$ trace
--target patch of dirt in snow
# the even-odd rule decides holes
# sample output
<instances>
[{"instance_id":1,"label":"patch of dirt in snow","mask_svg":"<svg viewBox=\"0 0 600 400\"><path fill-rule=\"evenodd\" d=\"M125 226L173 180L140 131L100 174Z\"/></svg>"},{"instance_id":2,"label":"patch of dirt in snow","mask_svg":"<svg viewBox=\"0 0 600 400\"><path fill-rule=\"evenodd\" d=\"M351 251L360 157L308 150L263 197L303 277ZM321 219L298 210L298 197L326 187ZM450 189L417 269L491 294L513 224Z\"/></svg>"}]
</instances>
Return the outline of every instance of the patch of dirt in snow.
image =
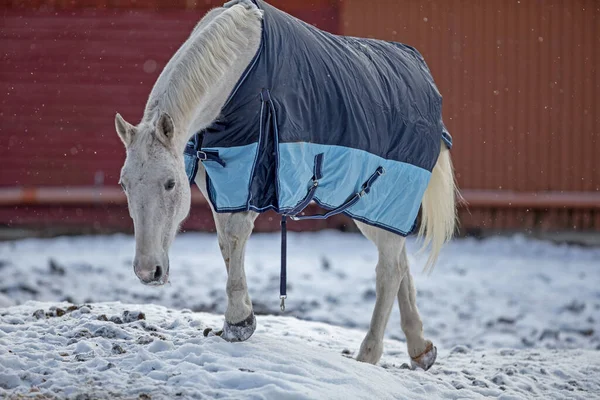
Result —
<instances>
[{"instance_id":1,"label":"patch of dirt in snow","mask_svg":"<svg viewBox=\"0 0 600 400\"><path fill-rule=\"evenodd\" d=\"M384 357L378 367L351 360L353 350L358 348L365 332L287 317L258 316L258 330L248 342L229 343L216 336L203 337L203 330L208 327L220 327L222 317L188 310L177 311L154 305L129 305L118 303L96 303L77 306L66 303L29 303L0 310L0 398L15 399L29 398L40 399L134 399L221 398L370 399L493 398L509 399L552 398L592 398L600 392L600 353L594 350L510 349L471 349L463 345L439 354L437 363L429 372L408 369L404 342L386 340Z\"/></svg>"}]
</instances>

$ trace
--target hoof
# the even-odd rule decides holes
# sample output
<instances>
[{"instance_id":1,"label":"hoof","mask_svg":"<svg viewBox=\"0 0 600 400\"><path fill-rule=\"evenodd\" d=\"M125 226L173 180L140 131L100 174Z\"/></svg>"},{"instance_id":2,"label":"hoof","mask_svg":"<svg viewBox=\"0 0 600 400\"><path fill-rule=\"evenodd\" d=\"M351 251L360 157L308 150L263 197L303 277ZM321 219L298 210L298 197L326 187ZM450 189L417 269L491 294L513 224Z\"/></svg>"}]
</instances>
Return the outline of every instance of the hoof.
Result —
<instances>
[{"instance_id":1,"label":"hoof","mask_svg":"<svg viewBox=\"0 0 600 400\"><path fill-rule=\"evenodd\" d=\"M250 338L254 332L256 328L256 321L253 311L249 317L242 321L234 324L226 322L225 320L222 332L220 336L224 339L230 342L239 342L244 341Z\"/></svg>"},{"instance_id":2,"label":"hoof","mask_svg":"<svg viewBox=\"0 0 600 400\"><path fill-rule=\"evenodd\" d=\"M435 363L437 356L437 348L430 342L428 342L428 346L426 348L422 353L415 357L411 357L411 365L413 369L420 368L426 371L431 368L431 366Z\"/></svg>"}]
</instances>

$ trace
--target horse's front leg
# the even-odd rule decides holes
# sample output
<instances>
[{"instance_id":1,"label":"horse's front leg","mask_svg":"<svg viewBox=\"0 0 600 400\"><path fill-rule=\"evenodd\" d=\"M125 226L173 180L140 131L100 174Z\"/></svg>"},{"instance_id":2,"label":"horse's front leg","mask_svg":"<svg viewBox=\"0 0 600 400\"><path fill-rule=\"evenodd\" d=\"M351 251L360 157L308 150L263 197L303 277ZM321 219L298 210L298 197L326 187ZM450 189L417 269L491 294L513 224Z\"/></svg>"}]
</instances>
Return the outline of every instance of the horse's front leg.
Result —
<instances>
[{"instance_id":1,"label":"horse's front leg","mask_svg":"<svg viewBox=\"0 0 600 400\"><path fill-rule=\"evenodd\" d=\"M228 275L226 287L226 291L228 298L228 303L225 315L225 320L221 337L229 341L245 341L252 335L256 327L256 322L253 311L251 300L248 291L244 267L245 245L254 227L254 222L258 215L254 212L244 212L228 214L216 213L211 205L218 236L218 240ZM206 175L203 165L199 164L195 182L206 199L209 199L206 187Z\"/></svg>"},{"instance_id":2,"label":"horse's front leg","mask_svg":"<svg viewBox=\"0 0 600 400\"><path fill-rule=\"evenodd\" d=\"M228 302L223 329L221 337L229 341L243 341L248 339L253 333L256 327L256 322L253 311L251 300L248 291L244 266L245 247L254 225L254 221L259 214L253 212L242 212L230 214L215 214L215 221L217 229L219 245L224 259L228 275L226 289Z\"/></svg>"}]
</instances>

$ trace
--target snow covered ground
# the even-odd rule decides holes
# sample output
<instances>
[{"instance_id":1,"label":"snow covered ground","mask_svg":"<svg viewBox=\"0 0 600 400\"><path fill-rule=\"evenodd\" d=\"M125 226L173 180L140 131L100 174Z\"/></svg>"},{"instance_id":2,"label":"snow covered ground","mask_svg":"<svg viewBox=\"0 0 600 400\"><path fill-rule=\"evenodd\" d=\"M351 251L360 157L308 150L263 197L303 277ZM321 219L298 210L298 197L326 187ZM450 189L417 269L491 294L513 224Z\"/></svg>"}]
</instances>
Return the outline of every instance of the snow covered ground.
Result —
<instances>
[{"instance_id":1,"label":"snow covered ground","mask_svg":"<svg viewBox=\"0 0 600 400\"><path fill-rule=\"evenodd\" d=\"M203 337L202 329L220 324L222 319L212 314L175 311L152 305L143 306L118 303L102 303L69 310L67 304L56 304L54 309L47 303L32 303L6 310L0 321L0 397L21 394L93 399L135 398L148 399L202 398L327 399L390 399L477 398L488 396L506 399L528 398L590 398L599 391L600 364L593 350L550 351L482 349L471 350L459 345L439 358L439 365L428 372L408 370L404 363L404 345L398 341L388 340L381 367L357 362L341 355L358 346L364 332L313 322L304 322L288 317L259 316L259 328L252 339L244 343L228 343L216 336Z\"/></svg>"},{"instance_id":2,"label":"snow covered ground","mask_svg":"<svg viewBox=\"0 0 600 400\"><path fill-rule=\"evenodd\" d=\"M91 398L369 398L533 398L600 398L600 250L540 242L520 236L482 240L458 239L446 247L432 276L419 273L425 256L414 257L418 244L409 239L408 247L426 334L439 348L438 362L429 372L407 370L408 360L396 305L389 324L384 356L378 366L365 365L348 358L355 355L369 322L374 301L374 270L377 254L374 246L360 235L326 232L289 235L288 314L301 319L280 316L278 294L279 237L273 234L254 235L249 242L246 263L248 282L257 314L274 314L258 316L259 328L249 342L232 344L202 334L204 327L221 327L225 301L225 272L214 234L183 234L177 238L171 252L171 283L164 288L149 288L138 283L131 266L135 241L127 235L0 242L0 305L21 304L0 310L0 397L76 398L86 393ZM88 307L73 307L65 301Z\"/></svg>"}]
</instances>

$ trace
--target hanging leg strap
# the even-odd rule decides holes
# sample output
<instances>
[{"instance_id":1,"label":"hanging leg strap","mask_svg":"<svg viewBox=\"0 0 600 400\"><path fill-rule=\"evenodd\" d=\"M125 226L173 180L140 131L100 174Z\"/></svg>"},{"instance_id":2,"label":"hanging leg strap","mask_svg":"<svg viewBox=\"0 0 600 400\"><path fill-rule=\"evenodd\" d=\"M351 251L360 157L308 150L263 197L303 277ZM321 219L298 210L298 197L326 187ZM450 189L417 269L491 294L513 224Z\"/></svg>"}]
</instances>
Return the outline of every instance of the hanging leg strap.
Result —
<instances>
[{"instance_id":1,"label":"hanging leg strap","mask_svg":"<svg viewBox=\"0 0 600 400\"><path fill-rule=\"evenodd\" d=\"M282 312L286 311L285 310L285 300L287 297L287 232L287 225L286 216L282 214L281 223L281 260L280 283L280 307Z\"/></svg>"},{"instance_id":2,"label":"hanging leg strap","mask_svg":"<svg viewBox=\"0 0 600 400\"><path fill-rule=\"evenodd\" d=\"M301 216L296 215L305 209L314 198L317 189L319 185L319 181L322 177L322 172L323 152L315 156L315 163L312 184L305 198L295 207L282 215L281 224L281 261L280 284L280 308L283 313L285 310L285 300L287 297L286 289L287 271L287 222L286 217L289 215L292 220L299 220L316 219L321 220L342 213L357 203L361 198L369 193L373 184L379 177L385 173L385 169L380 166L375 171L363 184L358 192L351 196L340 206L324 214Z\"/></svg>"}]
</instances>

